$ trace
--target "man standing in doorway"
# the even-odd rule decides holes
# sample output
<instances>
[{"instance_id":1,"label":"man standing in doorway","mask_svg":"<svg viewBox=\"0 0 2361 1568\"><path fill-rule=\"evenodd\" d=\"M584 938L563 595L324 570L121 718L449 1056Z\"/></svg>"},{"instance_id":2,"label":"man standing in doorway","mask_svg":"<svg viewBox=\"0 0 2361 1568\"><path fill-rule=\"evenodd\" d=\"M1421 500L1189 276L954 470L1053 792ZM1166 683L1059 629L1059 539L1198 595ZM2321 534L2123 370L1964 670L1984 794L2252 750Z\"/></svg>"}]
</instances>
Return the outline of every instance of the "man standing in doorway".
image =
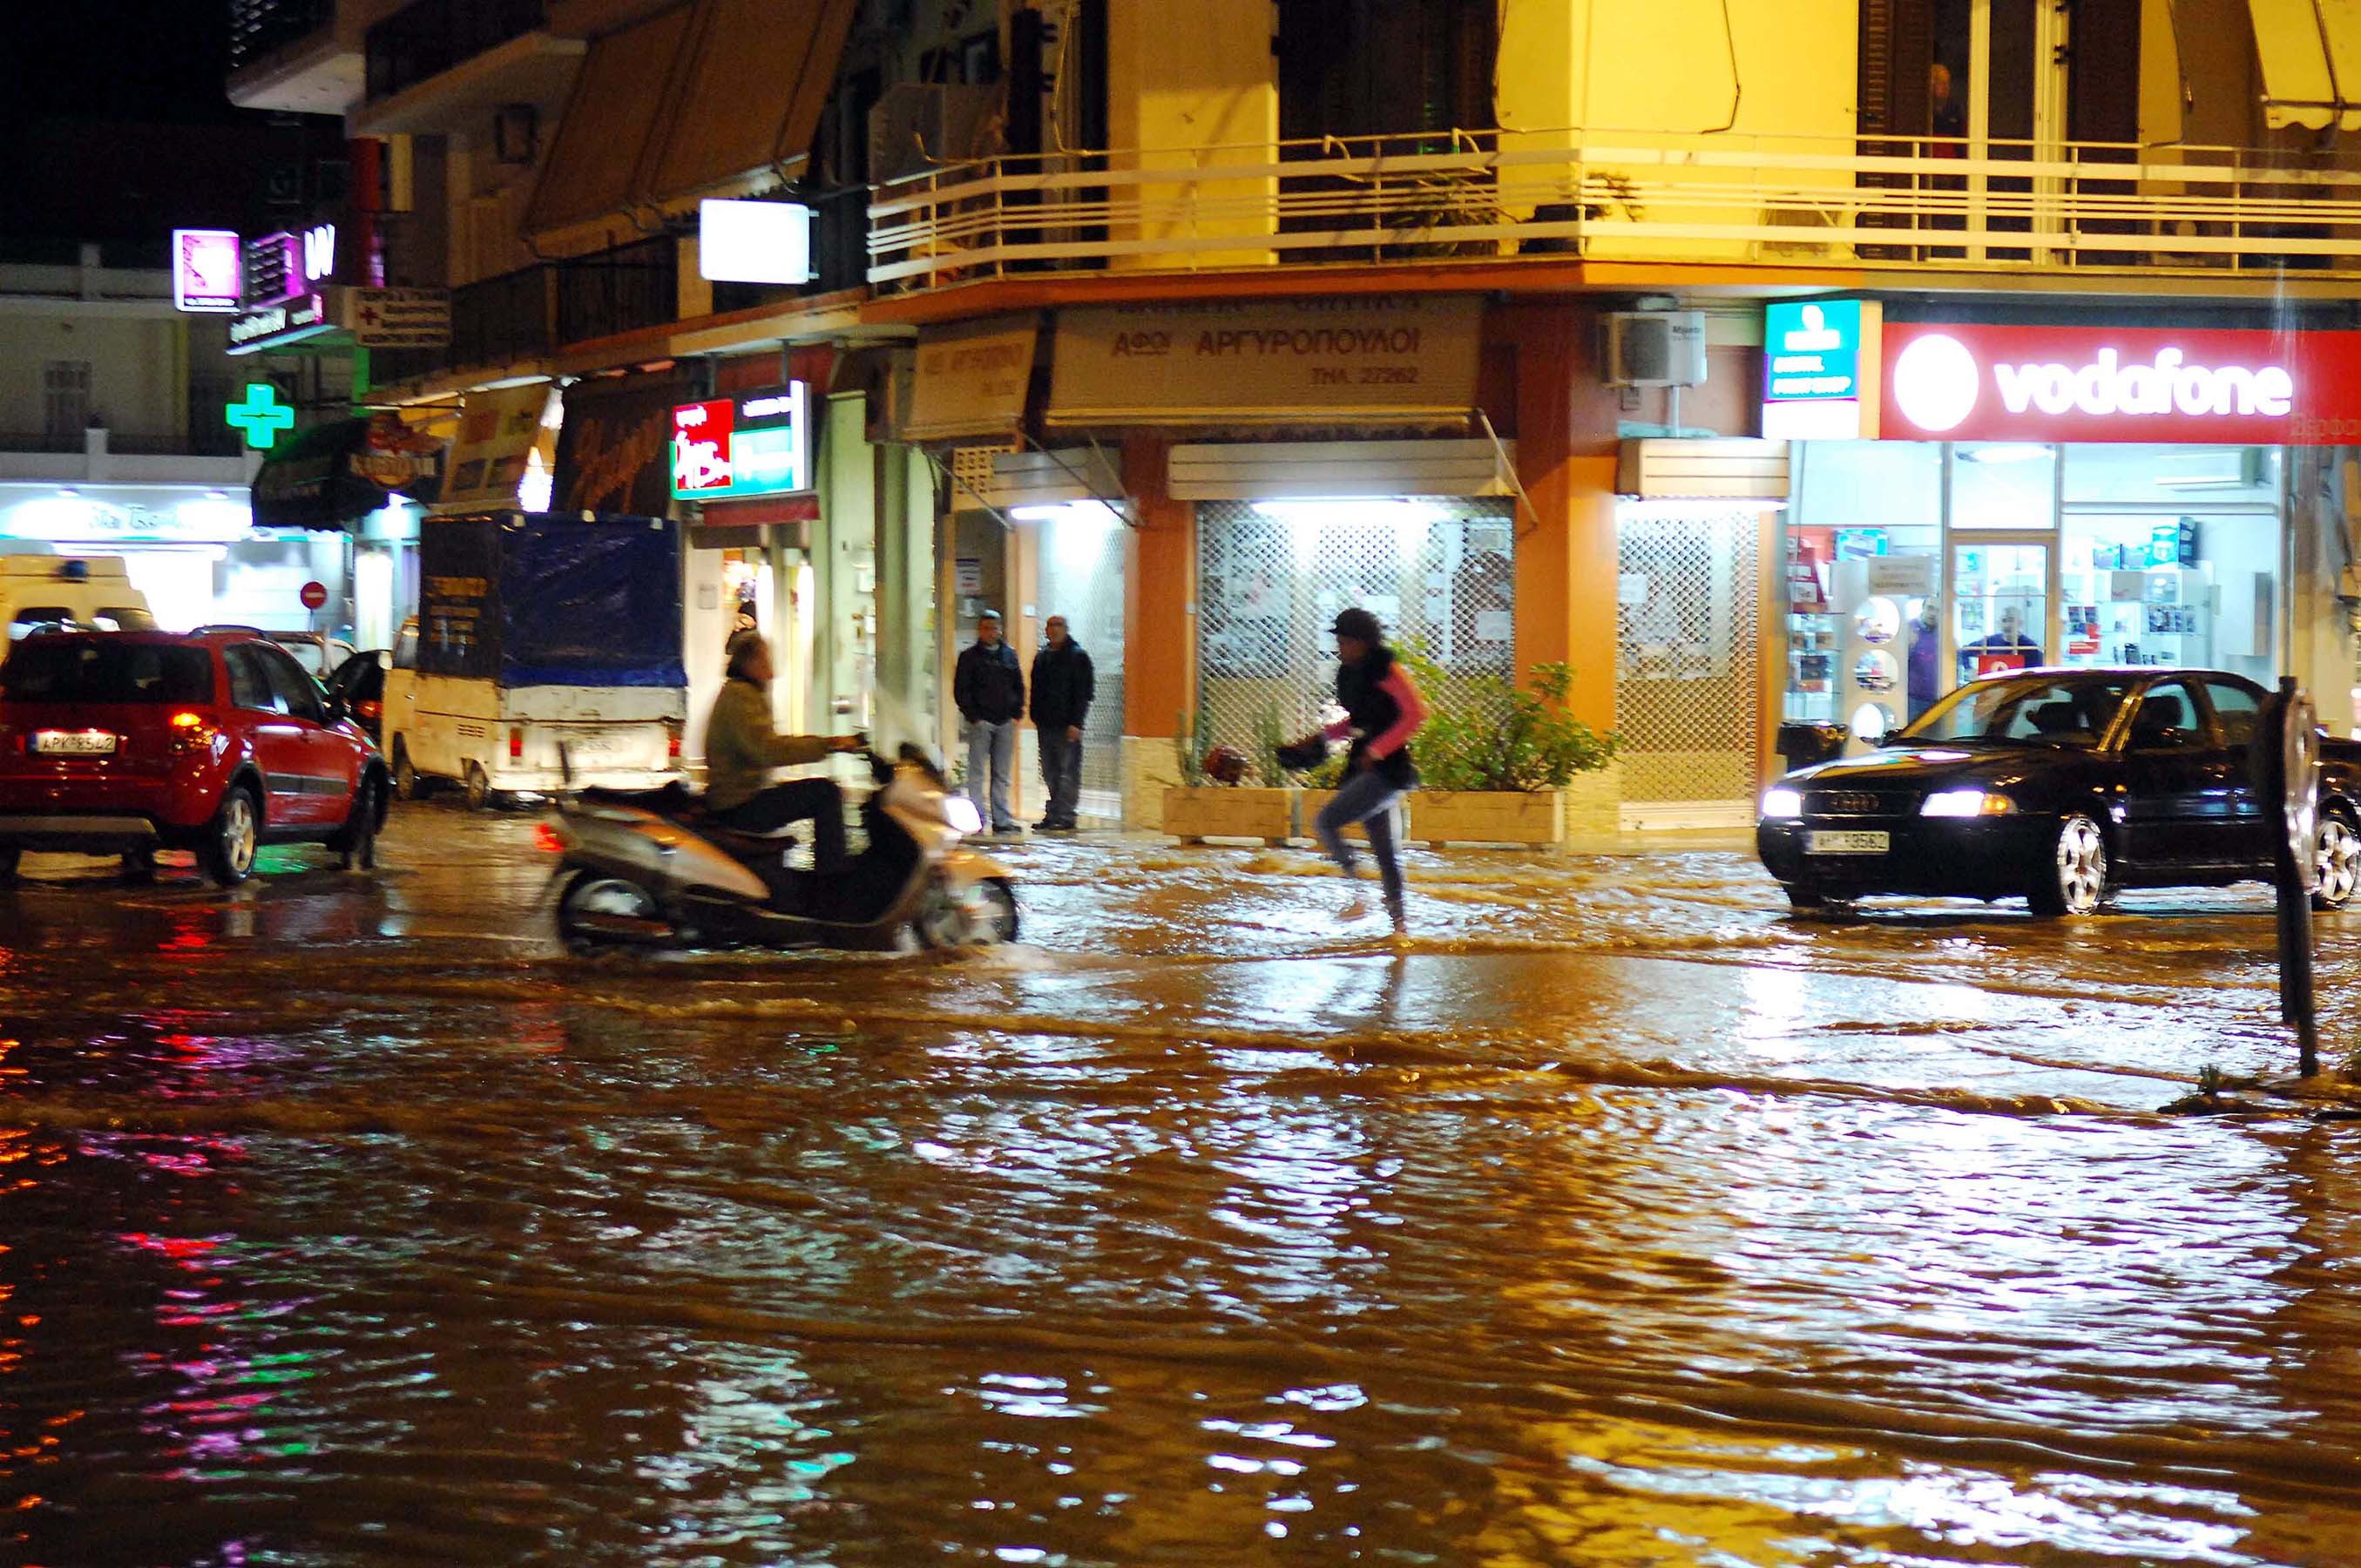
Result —
<instances>
[{"instance_id":1,"label":"man standing in doorway","mask_svg":"<svg viewBox=\"0 0 2361 1568\"><path fill-rule=\"evenodd\" d=\"M1004 641L1001 616L988 608L979 618L977 640L961 653L955 667L953 701L968 729L968 795L996 834L1020 833L1011 807L1011 790L1016 745L1016 726L1025 710L1025 676L1014 650Z\"/></svg>"},{"instance_id":2,"label":"man standing in doorway","mask_svg":"<svg viewBox=\"0 0 2361 1568\"><path fill-rule=\"evenodd\" d=\"M1077 817L1084 727L1094 695L1094 670L1088 653L1071 637L1066 618L1054 614L1044 622L1045 645L1036 655L1031 673L1030 716L1036 728L1040 763L1049 798L1045 815L1036 829L1046 833L1071 833L1078 830Z\"/></svg>"}]
</instances>

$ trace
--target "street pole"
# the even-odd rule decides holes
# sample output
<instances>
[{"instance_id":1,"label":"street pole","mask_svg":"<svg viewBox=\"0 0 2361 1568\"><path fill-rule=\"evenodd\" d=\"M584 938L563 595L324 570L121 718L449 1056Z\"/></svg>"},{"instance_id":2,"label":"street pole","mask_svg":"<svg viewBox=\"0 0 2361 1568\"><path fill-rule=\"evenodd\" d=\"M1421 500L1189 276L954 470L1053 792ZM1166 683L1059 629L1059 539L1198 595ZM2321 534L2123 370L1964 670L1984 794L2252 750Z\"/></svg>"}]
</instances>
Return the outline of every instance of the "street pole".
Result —
<instances>
[{"instance_id":1,"label":"street pole","mask_svg":"<svg viewBox=\"0 0 2361 1568\"><path fill-rule=\"evenodd\" d=\"M2250 755L2250 767L2267 820L2275 827L2273 850L2281 1018L2298 1033L2300 1077L2316 1076L2318 1058L2311 902L2317 882L2318 729L2311 701L2291 676L2281 676L2277 693L2265 703Z\"/></svg>"}]
</instances>

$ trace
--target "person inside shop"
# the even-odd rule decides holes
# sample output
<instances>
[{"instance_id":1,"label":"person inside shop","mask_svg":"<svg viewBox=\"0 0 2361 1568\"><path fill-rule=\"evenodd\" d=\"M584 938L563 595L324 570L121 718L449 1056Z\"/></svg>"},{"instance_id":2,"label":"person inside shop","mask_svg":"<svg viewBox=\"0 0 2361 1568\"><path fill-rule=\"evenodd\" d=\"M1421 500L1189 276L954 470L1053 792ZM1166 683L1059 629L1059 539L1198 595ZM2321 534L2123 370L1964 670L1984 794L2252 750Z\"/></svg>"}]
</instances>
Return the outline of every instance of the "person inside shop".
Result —
<instances>
[{"instance_id":1,"label":"person inside shop","mask_svg":"<svg viewBox=\"0 0 2361 1568\"><path fill-rule=\"evenodd\" d=\"M1045 814L1036 831L1056 834L1076 833L1084 727L1095 693L1094 669L1089 655L1071 636L1066 617L1053 614L1044 623L1044 646L1036 653L1031 671L1030 715L1036 729L1040 764L1049 798Z\"/></svg>"},{"instance_id":2,"label":"person inside shop","mask_svg":"<svg viewBox=\"0 0 2361 1568\"><path fill-rule=\"evenodd\" d=\"M2024 615L2019 607L2011 604L1999 610L1998 630L1963 646L1960 652L1962 680L1993 669L2022 669L2038 667L2046 662L2041 645L2024 633Z\"/></svg>"},{"instance_id":3,"label":"person inside shop","mask_svg":"<svg viewBox=\"0 0 2361 1568\"><path fill-rule=\"evenodd\" d=\"M1014 650L1005 642L1000 612L986 608L980 615L976 641L960 653L954 671L953 701L968 730L967 793L981 817L985 814L995 834L1018 834L1022 830L1014 815L1011 798L1018 723L1026 712L1026 675Z\"/></svg>"},{"instance_id":4,"label":"person inside shop","mask_svg":"<svg viewBox=\"0 0 2361 1568\"><path fill-rule=\"evenodd\" d=\"M1942 692L1939 673L1939 624L1936 599L1931 596L1922 601L1919 613L1910 625L1906 688L1908 718L1914 720L1936 701Z\"/></svg>"},{"instance_id":5,"label":"person inside shop","mask_svg":"<svg viewBox=\"0 0 2361 1568\"><path fill-rule=\"evenodd\" d=\"M814 870L824 874L841 871L848 861L842 793L833 780L822 776L770 784L773 769L818 762L833 754L859 752L866 742L859 736L818 737L778 734L772 729L770 685L774 676L769 643L758 631L741 631L730 641L726 681L712 707L706 734L707 813L717 823L744 833L767 834L806 818L813 823Z\"/></svg>"}]
</instances>

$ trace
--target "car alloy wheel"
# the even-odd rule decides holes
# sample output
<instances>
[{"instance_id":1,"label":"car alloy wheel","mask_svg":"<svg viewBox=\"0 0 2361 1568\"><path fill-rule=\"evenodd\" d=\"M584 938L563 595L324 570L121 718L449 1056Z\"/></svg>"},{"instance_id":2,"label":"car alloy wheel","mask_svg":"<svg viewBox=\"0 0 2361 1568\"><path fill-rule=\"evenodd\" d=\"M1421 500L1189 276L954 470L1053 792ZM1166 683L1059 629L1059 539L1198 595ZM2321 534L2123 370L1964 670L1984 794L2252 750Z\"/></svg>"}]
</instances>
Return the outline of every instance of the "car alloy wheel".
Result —
<instances>
[{"instance_id":1,"label":"car alloy wheel","mask_svg":"<svg viewBox=\"0 0 2361 1568\"><path fill-rule=\"evenodd\" d=\"M2103 836L2097 823L2085 815L2074 814L2062 820L2054 845L2049 881L2045 888L2037 888L2031 901L2036 913L2047 916L2081 916L2095 912L2106 895L2108 864Z\"/></svg>"},{"instance_id":2,"label":"car alloy wheel","mask_svg":"<svg viewBox=\"0 0 2361 1568\"><path fill-rule=\"evenodd\" d=\"M242 785L226 793L218 810L211 837L203 855L205 872L217 884L226 887L243 882L252 870L258 837L259 822L252 793Z\"/></svg>"},{"instance_id":3,"label":"car alloy wheel","mask_svg":"<svg viewBox=\"0 0 2361 1568\"><path fill-rule=\"evenodd\" d=\"M2317 832L2315 863L2318 883L2312 898L2315 908L2329 911L2344 908L2361 888L2361 835L2343 816L2340 809L2322 813Z\"/></svg>"}]
</instances>

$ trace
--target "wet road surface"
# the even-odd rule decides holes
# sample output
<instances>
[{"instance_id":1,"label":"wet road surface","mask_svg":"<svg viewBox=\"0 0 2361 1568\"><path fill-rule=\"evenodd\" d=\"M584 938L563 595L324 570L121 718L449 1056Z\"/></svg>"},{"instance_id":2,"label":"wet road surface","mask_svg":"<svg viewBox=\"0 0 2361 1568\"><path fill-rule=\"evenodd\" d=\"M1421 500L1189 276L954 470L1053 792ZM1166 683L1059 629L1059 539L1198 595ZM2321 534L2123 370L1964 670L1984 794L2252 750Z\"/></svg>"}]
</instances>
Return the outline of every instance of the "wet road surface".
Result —
<instances>
[{"instance_id":1,"label":"wet road surface","mask_svg":"<svg viewBox=\"0 0 2361 1568\"><path fill-rule=\"evenodd\" d=\"M2338 1563L2361 1560L2361 1310L2354 1293L2361 1130L2261 1092L2236 1116L2159 1116L2209 1064L2234 1077L2288 1071L2258 892L2150 894L2080 926L1966 905L1887 905L1855 921L1798 920L1742 854L1411 856L1413 942L1334 924L1345 891L1303 853L1081 842L1023 847L1026 942L982 956L566 958L549 940L532 821L432 805L398 812L378 874L337 874L315 850L266 854L263 876L225 895L171 866L156 887L123 887L101 863L29 859L27 886L0 895L0 1561L49 1563ZM2361 916L2323 922L2323 1036L2334 1058L2361 1036Z\"/></svg>"}]
</instances>

